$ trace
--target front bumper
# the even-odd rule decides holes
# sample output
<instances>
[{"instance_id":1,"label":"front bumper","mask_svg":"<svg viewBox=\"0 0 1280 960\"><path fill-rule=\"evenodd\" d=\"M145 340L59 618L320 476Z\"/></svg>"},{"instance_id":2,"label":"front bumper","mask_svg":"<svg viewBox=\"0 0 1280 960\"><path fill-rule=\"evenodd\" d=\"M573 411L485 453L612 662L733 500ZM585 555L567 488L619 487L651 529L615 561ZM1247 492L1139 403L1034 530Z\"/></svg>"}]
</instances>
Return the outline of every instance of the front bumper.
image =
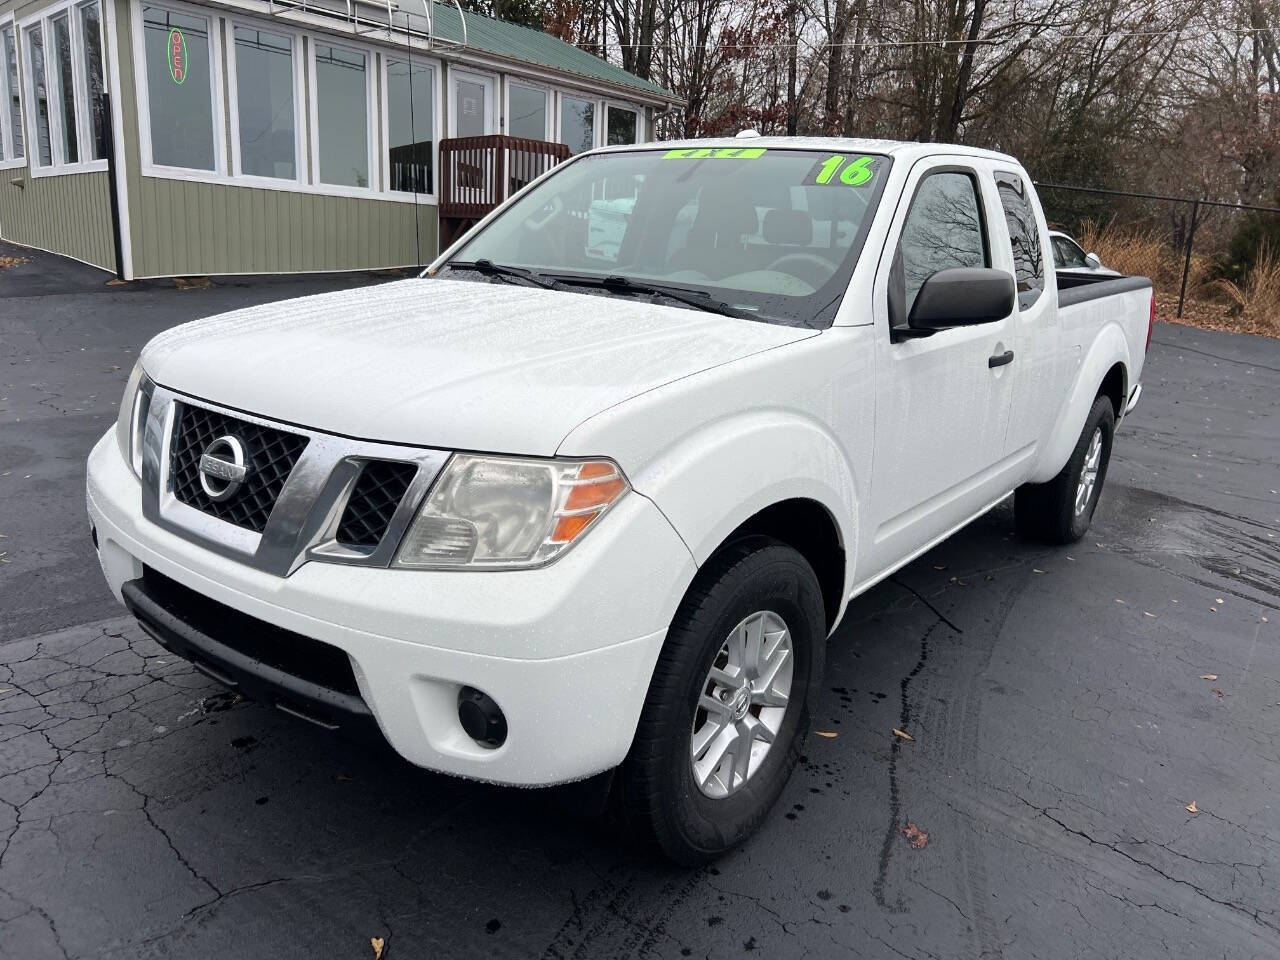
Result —
<instances>
[{"instance_id":1,"label":"front bumper","mask_svg":"<svg viewBox=\"0 0 1280 960\"><path fill-rule=\"evenodd\" d=\"M141 509L141 485L122 459L111 431L94 448L88 461L88 512L97 534L99 559L112 592L124 602L126 583L139 581L147 567L194 592L273 626L338 648L349 656L360 698L389 743L411 762L438 771L506 784L543 785L584 778L618 765L629 748L665 631L696 569L688 549L655 506L639 494L628 495L582 543L554 564L536 570L468 572L396 570L308 561L286 578L256 569L191 542L145 519ZM461 686L475 687L492 697L506 715L509 733L501 748L489 749L468 737L457 718L457 697ZM156 633L156 623L133 590L132 604Z\"/></svg>"}]
</instances>

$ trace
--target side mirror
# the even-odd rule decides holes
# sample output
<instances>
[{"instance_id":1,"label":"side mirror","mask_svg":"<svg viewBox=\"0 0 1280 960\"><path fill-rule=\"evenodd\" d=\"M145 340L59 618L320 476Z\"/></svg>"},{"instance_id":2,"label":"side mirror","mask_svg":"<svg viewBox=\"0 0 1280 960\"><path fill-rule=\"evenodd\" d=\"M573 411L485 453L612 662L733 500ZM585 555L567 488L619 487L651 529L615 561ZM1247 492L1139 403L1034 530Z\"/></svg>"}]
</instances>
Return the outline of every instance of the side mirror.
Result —
<instances>
[{"instance_id":1,"label":"side mirror","mask_svg":"<svg viewBox=\"0 0 1280 960\"><path fill-rule=\"evenodd\" d=\"M1102 266L1102 262L1100 258L1096 253L1090 252L1085 255L1085 262L1091 269L1100 269Z\"/></svg>"},{"instance_id":2,"label":"side mirror","mask_svg":"<svg viewBox=\"0 0 1280 960\"><path fill-rule=\"evenodd\" d=\"M933 273L920 288L908 317L908 328L926 333L949 328L997 321L1013 313L1016 301L1016 286L1013 276L1006 272L990 268L951 268Z\"/></svg>"}]
</instances>

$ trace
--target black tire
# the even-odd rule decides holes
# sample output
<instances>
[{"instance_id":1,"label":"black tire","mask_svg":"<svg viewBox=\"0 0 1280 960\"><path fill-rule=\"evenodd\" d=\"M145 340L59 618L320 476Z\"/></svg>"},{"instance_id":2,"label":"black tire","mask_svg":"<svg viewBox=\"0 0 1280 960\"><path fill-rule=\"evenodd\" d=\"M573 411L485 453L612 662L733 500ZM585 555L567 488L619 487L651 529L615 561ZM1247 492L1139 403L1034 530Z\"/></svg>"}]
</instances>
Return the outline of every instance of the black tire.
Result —
<instances>
[{"instance_id":1,"label":"black tire","mask_svg":"<svg viewBox=\"0 0 1280 960\"><path fill-rule=\"evenodd\" d=\"M1023 538L1058 544L1068 544L1080 540L1088 530L1104 485L1114 436L1115 412L1110 399L1100 395L1094 401L1077 444L1062 471L1051 480L1042 484L1026 484L1016 489L1014 506L1016 531ZM1083 510L1077 513L1075 503L1078 486L1093 436L1097 430L1101 430L1101 457L1093 490Z\"/></svg>"},{"instance_id":2,"label":"black tire","mask_svg":"<svg viewBox=\"0 0 1280 960\"><path fill-rule=\"evenodd\" d=\"M809 710L821 681L827 632L821 589L812 568L800 553L780 542L761 536L734 543L711 559L699 573L677 611L656 666L630 753L617 773L615 803L631 836L679 863L697 865L720 856L754 832L779 797L799 757L809 728ZM791 635L793 672L789 701L775 740L758 767L734 793L719 799L705 795L694 780L689 747L698 701L709 670L731 630L753 613L768 610L782 617Z\"/></svg>"}]
</instances>

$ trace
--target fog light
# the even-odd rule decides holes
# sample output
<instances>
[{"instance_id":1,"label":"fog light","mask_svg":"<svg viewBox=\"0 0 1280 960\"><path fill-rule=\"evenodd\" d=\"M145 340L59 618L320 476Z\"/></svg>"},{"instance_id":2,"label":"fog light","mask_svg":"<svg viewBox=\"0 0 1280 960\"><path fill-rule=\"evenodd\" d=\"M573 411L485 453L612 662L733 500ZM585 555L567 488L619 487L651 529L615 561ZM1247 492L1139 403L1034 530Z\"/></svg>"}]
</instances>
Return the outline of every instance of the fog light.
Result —
<instances>
[{"instance_id":1,"label":"fog light","mask_svg":"<svg viewBox=\"0 0 1280 960\"><path fill-rule=\"evenodd\" d=\"M458 713L460 722L465 732L480 745L491 748L497 748L503 744L507 736L507 723L504 715L494 700L486 694L470 686L462 686L458 696Z\"/></svg>"}]
</instances>

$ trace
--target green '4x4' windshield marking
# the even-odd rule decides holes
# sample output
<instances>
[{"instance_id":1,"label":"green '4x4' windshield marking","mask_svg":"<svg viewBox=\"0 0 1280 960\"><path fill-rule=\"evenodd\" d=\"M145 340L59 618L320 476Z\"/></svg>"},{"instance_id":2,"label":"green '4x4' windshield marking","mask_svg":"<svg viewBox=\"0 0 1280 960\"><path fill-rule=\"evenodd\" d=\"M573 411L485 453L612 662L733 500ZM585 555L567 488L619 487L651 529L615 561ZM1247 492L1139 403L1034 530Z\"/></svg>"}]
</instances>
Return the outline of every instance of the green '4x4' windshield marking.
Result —
<instances>
[{"instance_id":1,"label":"green '4x4' windshield marking","mask_svg":"<svg viewBox=\"0 0 1280 960\"><path fill-rule=\"evenodd\" d=\"M766 154L766 148L680 148L667 151L662 159L754 159Z\"/></svg>"}]
</instances>

